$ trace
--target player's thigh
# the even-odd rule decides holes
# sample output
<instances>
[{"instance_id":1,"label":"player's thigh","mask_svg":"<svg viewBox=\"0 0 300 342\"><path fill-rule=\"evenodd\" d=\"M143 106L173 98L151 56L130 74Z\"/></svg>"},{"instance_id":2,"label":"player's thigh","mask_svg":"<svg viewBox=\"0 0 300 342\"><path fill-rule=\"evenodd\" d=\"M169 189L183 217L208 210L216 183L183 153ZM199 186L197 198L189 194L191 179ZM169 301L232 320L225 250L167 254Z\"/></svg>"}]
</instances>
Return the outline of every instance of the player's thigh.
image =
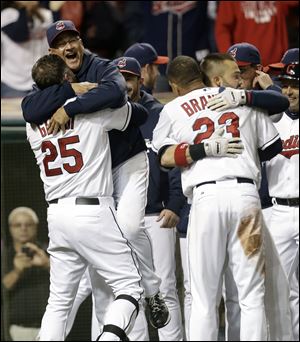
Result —
<instances>
[{"instance_id":1,"label":"player's thigh","mask_svg":"<svg viewBox=\"0 0 300 342\"><path fill-rule=\"evenodd\" d=\"M121 168L118 173L117 185L114 190L114 195L117 199L117 216L119 224L121 225L126 232L128 237L132 235L134 236L139 228L144 226L144 221L145 209L147 201L148 177L148 166L146 153L140 153L133 157L121 166Z\"/></svg>"},{"instance_id":2,"label":"player's thigh","mask_svg":"<svg viewBox=\"0 0 300 342\"><path fill-rule=\"evenodd\" d=\"M102 205L95 209L94 216L89 211L89 216L82 216L84 211L80 214L77 210L77 224L81 221L82 226L86 219L89 223L85 231L85 235L78 241L77 248L79 252L98 273L112 289L115 294L124 293L130 293L134 292L136 296L140 291L138 283L141 279L137 265L135 254L129 246L128 241L124 236L122 229L117 223L115 210L112 206Z\"/></svg>"}]
</instances>

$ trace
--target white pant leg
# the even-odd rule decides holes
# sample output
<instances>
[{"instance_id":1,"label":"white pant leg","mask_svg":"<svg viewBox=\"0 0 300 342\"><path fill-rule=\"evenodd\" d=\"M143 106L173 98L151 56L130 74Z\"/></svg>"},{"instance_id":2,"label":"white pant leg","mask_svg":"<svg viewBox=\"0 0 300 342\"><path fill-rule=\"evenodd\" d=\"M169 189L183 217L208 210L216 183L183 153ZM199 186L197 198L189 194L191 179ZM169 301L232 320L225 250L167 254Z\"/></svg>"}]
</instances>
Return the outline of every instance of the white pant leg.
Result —
<instances>
[{"instance_id":1,"label":"white pant leg","mask_svg":"<svg viewBox=\"0 0 300 342\"><path fill-rule=\"evenodd\" d=\"M227 266L224 274L223 291L223 295L225 307L225 341L240 341L240 310L238 294L238 290L236 285L232 274L232 270Z\"/></svg>"},{"instance_id":2,"label":"white pant leg","mask_svg":"<svg viewBox=\"0 0 300 342\"><path fill-rule=\"evenodd\" d=\"M271 218L268 227L273 239L280 257L281 262L284 269L289 280L290 286L290 305L294 340L299 341L299 283L297 279L296 273L299 263L299 208L280 205L273 205Z\"/></svg>"},{"instance_id":3,"label":"white pant leg","mask_svg":"<svg viewBox=\"0 0 300 342\"><path fill-rule=\"evenodd\" d=\"M83 301L91 294L92 290L89 278L88 269L87 269L83 275L80 281L76 296L70 313L67 320L66 333L66 337L69 334L72 328L79 308Z\"/></svg>"},{"instance_id":4,"label":"white pant leg","mask_svg":"<svg viewBox=\"0 0 300 342\"><path fill-rule=\"evenodd\" d=\"M115 296L128 295L136 301L140 301L143 290L139 285L141 278L138 270L134 252L130 248L119 227L116 222L116 215L112 198L100 198L100 205L75 205L75 200L67 198L61 200L56 204L52 204L48 209L49 237L50 241L48 249L50 256L50 296L45 314L43 318L40 336L41 340L63 340L65 336L66 321L74 300L79 283L87 264L92 265L99 274L112 289ZM110 315L104 320L105 324L115 325L127 332L135 318L136 309L132 302L123 299L114 301L109 308Z\"/></svg>"},{"instance_id":5,"label":"white pant leg","mask_svg":"<svg viewBox=\"0 0 300 342\"><path fill-rule=\"evenodd\" d=\"M149 170L147 152L142 152L113 169L114 193L114 198L117 204L117 216L119 224L122 228L126 237L134 249L138 257L139 265L142 276L142 284L145 290L145 294L147 297L155 294L159 291L160 279L154 272L152 249L151 242L147 234L144 229L144 223L145 209L147 200L148 178Z\"/></svg>"},{"instance_id":6,"label":"white pant leg","mask_svg":"<svg viewBox=\"0 0 300 342\"><path fill-rule=\"evenodd\" d=\"M183 272L184 297L184 316L185 340L189 342L189 324L190 318L191 304L192 298L191 300L190 285L190 280L188 267L187 256L187 238L185 237L181 237L179 238L180 246L181 260L181 264Z\"/></svg>"},{"instance_id":7,"label":"white pant leg","mask_svg":"<svg viewBox=\"0 0 300 342\"><path fill-rule=\"evenodd\" d=\"M92 327L92 340L95 341L99 335L103 328L104 324L104 320L105 314L107 309L114 299L113 293L109 286L104 282L103 278L99 277L97 273L92 269L90 269L91 278L92 277L96 279L98 285L95 291L95 297L93 294ZM146 319L144 306L142 301L139 306L139 312L136 318L134 325L132 329L128 334L128 338L132 341L149 341L148 324Z\"/></svg>"},{"instance_id":8,"label":"white pant leg","mask_svg":"<svg viewBox=\"0 0 300 342\"><path fill-rule=\"evenodd\" d=\"M158 329L159 341L182 341L183 338L181 310L177 291L176 280L176 261L175 257L176 239L176 228L160 228L161 222L157 222L158 214L153 215L146 215L145 220L145 224L152 241L153 253L153 259L156 273L161 279L160 290L168 308L171 316L170 322L165 327Z\"/></svg>"}]
</instances>

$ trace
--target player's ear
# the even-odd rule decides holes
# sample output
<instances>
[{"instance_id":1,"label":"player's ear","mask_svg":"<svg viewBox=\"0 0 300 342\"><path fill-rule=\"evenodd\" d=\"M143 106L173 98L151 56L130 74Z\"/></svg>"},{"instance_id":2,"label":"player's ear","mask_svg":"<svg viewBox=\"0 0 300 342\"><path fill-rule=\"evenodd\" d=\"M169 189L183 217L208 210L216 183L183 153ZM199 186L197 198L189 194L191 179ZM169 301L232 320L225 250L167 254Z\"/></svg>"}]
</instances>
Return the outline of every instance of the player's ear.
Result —
<instances>
[{"instance_id":1,"label":"player's ear","mask_svg":"<svg viewBox=\"0 0 300 342\"><path fill-rule=\"evenodd\" d=\"M140 83L141 86L143 84L144 80L143 76L142 78L141 76L139 81Z\"/></svg>"},{"instance_id":2,"label":"player's ear","mask_svg":"<svg viewBox=\"0 0 300 342\"><path fill-rule=\"evenodd\" d=\"M222 80L219 76L215 76L214 78L213 76L212 82L213 86L216 85L218 87L222 86Z\"/></svg>"}]
</instances>

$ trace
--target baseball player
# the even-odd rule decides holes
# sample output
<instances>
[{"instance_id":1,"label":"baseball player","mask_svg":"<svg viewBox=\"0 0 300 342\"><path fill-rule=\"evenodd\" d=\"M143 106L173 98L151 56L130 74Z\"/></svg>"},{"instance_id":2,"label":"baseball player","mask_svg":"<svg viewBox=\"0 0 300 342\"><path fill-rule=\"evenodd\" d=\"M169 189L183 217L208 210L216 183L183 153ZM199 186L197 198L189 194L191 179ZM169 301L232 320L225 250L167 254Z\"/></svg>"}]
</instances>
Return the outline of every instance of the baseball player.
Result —
<instances>
[{"instance_id":1,"label":"baseball player","mask_svg":"<svg viewBox=\"0 0 300 342\"><path fill-rule=\"evenodd\" d=\"M159 56L156 50L151 44L147 43L135 43L127 49L124 53L124 57L133 57L138 61L141 66L141 76L143 80L142 90L152 95L153 90L155 87L158 78L160 74L159 69L159 65L166 65L169 61L169 57L165 56Z\"/></svg>"},{"instance_id":2,"label":"baseball player","mask_svg":"<svg viewBox=\"0 0 300 342\"><path fill-rule=\"evenodd\" d=\"M299 264L299 157L299 48L298 55L295 55L292 63L286 65L278 77L282 85L282 93L288 97L290 104L289 110L286 111L280 121L275 124L282 140L283 148L282 152L266 163L266 168L269 187L269 191L273 204L270 219L267 225L276 245L284 269L289 280L290 288L290 306L292 319L293 335L293 341L299 341L299 283L296 272Z\"/></svg>"},{"instance_id":3,"label":"baseball player","mask_svg":"<svg viewBox=\"0 0 300 342\"><path fill-rule=\"evenodd\" d=\"M97 87L88 92L77 97L75 101L65 104L66 100L74 96L74 90L77 94L81 90L77 83L69 85L66 81L61 85L55 85L42 90L36 89L22 101L23 114L26 121L38 124L51 118L49 123L48 132L55 133L78 113L88 113L107 108L117 108L123 105L126 98L126 85L116 66L108 60L104 60L84 50L79 34L72 22L68 21L59 21L48 27L47 36L51 54L56 54L60 56L74 73L80 82L88 81L98 83ZM169 313L164 301L161 297L159 289L160 279L154 272L151 255L151 245L143 229L139 229L143 224L146 199L147 177L148 169L145 144L143 138L136 129L130 125L124 134L113 130L109 132L110 143L112 150L112 162L114 182L114 197L118 206L118 218L126 233L126 237L130 240L139 256L139 264L141 268L143 285L149 306L152 323L158 328L167 324L169 319ZM128 215L129 202L132 215ZM131 176L134 170L136 177Z\"/></svg>"},{"instance_id":4,"label":"baseball player","mask_svg":"<svg viewBox=\"0 0 300 342\"><path fill-rule=\"evenodd\" d=\"M48 134L46 124L36 125L27 123L26 127L28 140L35 155L44 186L45 196L49 206L48 210L50 269L50 294L46 311L43 317L40 334L40 340L64 340L67 317L72 306L80 280L87 266L91 265L113 290L115 299L106 313L105 324L98 340L127 340L127 334L133 325L139 309L139 304L143 291L140 285L141 278L134 255L117 222L114 202L112 197L113 189L109 143L107 131L113 129L125 129L130 121L141 113L134 113L129 102L117 110L107 110L90 114L88 121L84 115L78 115L70 121L68 126L55 135ZM40 89L54 84L63 83L65 77L71 77L70 72L62 59L54 54L40 58L33 67L33 78ZM97 288L97 280L91 275L92 287ZM102 302L96 302L97 307ZM118 257L122 253L122 260Z\"/></svg>"},{"instance_id":5,"label":"baseball player","mask_svg":"<svg viewBox=\"0 0 300 342\"><path fill-rule=\"evenodd\" d=\"M182 56L174 59L169 66L168 77L172 90L180 96L165 106L153 135L153 147L160 150L161 166L168 167L179 165L187 167L182 171L182 183L184 192L192 201L188 233L188 254L191 282L192 304L190 322L190 340L216 340L218 332L217 308L220 300L220 288L225 260L227 254L229 260L228 265L233 271L234 278L238 288L241 308L241 340L267 340L267 332L264 301L264 257L262 217L258 193L255 184L259 182L260 167L259 158L267 160L279 153L282 148L278 133L269 118L255 109L241 108L219 112L213 112L206 109L207 99L217 93L218 89L198 88L202 86L199 68L196 62L189 57ZM243 153L235 159L203 158L203 156L213 156L219 153L230 156L231 143L223 146L219 137L215 148L205 140L215 135L221 126L227 137L236 137L233 141L243 139L245 146Z\"/></svg>"},{"instance_id":6,"label":"baseball player","mask_svg":"<svg viewBox=\"0 0 300 342\"><path fill-rule=\"evenodd\" d=\"M161 283L160 287L162 295L169 309L170 315L170 322L164 327L158 330L159 341L179 341L183 340L182 322L180 306L176 285L176 276L175 272L176 268L175 252L176 244L176 232L175 227L179 220L179 214L181 208L185 202L185 198L182 193L179 169L175 169L167 173L161 171L157 162L157 155L152 151L151 147L152 133L159 119L159 114L163 108L163 105L153 98L153 96L142 90L141 85L143 81L140 64L135 58L129 57L121 57L114 61L118 66L120 71L126 80L128 92L130 99L142 105L149 111L149 116L147 120L140 128L148 148L148 155L150 171L145 220L145 225L147 229L147 233L151 239L153 251L153 261L156 273L161 279Z\"/></svg>"},{"instance_id":7,"label":"baseball player","mask_svg":"<svg viewBox=\"0 0 300 342\"><path fill-rule=\"evenodd\" d=\"M201 69L205 76L206 85L215 86L223 86L235 88L240 87L246 90L235 90L228 88L208 101L208 108L220 111L229 108L235 107L239 102L237 99L247 98L246 102L248 106L252 106L254 101L256 107L267 109L272 121L277 121L282 115L282 113L277 114L278 108L283 111L288 104L281 93L281 88L275 85L269 76L260 71L260 54L256 47L250 44L245 43L236 44L228 50L230 54L211 54L205 57L201 64ZM223 295L225 302L225 317L226 321L225 330L226 339L231 340L239 340L240 332L240 307L238 301L238 295L236 286L230 269L226 269ZM270 204L270 200L267 193L262 191L268 188L264 177L261 183L260 194L262 207L267 208ZM265 90L251 90L254 84ZM262 211L266 220L266 209ZM236 78L230 77L236 74ZM273 106L275 102L278 107ZM264 173L264 169L262 169L262 176ZM236 82L239 78L240 82Z\"/></svg>"}]
</instances>

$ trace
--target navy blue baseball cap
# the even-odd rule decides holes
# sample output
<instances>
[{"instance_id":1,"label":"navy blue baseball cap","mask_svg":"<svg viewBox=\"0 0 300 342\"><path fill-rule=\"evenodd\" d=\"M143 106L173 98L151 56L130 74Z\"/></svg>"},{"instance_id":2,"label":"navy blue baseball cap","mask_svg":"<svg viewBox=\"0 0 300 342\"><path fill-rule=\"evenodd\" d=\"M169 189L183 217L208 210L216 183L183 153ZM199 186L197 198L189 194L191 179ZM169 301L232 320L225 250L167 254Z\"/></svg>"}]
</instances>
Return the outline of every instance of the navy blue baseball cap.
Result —
<instances>
[{"instance_id":1,"label":"navy blue baseball cap","mask_svg":"<svg viewBox=\"0 0 300 342\"><path fill-rule=\"evenodd\" d=\"M131 57L119 57L113 61L117 66L119 69L121 73L127 73L135 75L139 77L141 77L141 68L140 64L135 58Z\"/></svg>"},{"instance_id":2,"label":"navy blue baseball cap","mask_svg":"<svg viewBox=\"0 0 300 342\"><path fill-rule=\"evenodd\" d=\"M131 46L125 51L124 56L128 57L132 57L136 59L140 64L143 68L146 64L166 64L169 62L169 58L166 56L158 56L157 52L153 46L147 43L136 43Z\"/></svg>"},{"instance_id":3,"label":"navy blue baseball cap","mask_svg":"<svg viewBox=\"0 0 300 342\"><path fill-rule=\"evenodd\" d=\"M299 63L297 60L297 63L294 63L286 64L279 75L278 75L277 79L280 80L284 79L291 80L299 81Z\"/></svg>"},{"instance_id":4,"label":"navy blue baseball cap","mask_svg":"<svg viewBox=\"0 0 300 342\"><path fill-rule=\"evenodd\" d=\"M53 42L57 36L63 32L68 31L72 31L78 34L79 36L79 32L76 28L73 22L69 20L59 20L61 21L54 22L47 30L47 38L49 46L51 47Z\"/></svg>"},{"instance_id":5,"label":"navy blue baseball cap","mask_svg":"<svg viewBox=\"0 0 300 342\"><path fill-rule=\"evenodd\" d=\"M278 63L269 64L268 66L270 67L277 68L284 68L286 64L298 63L299 61L299 48L292 48L294 49L290 49L285 52L280 62Z\"/></svg>"},{"instance_id":6,"label":"navy blue baseball cap","mask_svg":"<svg viewBox=\"0 0 300 342\"><path fill-rule=\"evenodd\" d=\"M254 45L244 42L243 43L239 43L235 44L228 49L227 52L228 53L233 57L234 57L239 67L240 66L244 66L252 64L261 64L261 59L259 51Z\"/></svg>"}]
</instances>

